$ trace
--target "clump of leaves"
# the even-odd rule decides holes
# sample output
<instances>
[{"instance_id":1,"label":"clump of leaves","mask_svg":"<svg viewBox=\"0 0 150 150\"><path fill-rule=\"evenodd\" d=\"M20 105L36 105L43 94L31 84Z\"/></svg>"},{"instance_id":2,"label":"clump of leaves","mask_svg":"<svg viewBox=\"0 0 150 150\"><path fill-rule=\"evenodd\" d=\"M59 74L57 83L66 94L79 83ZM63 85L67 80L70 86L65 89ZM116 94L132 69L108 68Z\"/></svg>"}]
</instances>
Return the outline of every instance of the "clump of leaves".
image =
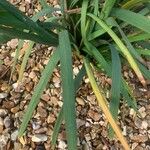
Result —
<instances>
[{"instance_id":1,"label":"clump of leaves","mask_svg":"<svg viewBox=\"0 0 150 150\"><path fill-rule=\"evenodd\" d=\"M149 0L105 0L103 3L98 0L71 0L73 1L60 0L61 9L58 9L48 6L46 2L42 0L38 0L44 8L30 19L12 5L5 0L0 0L0 42L3 43L13 38L25 39L32 40L27 46L26 53L24 57L19 77L19 81L21 81L24 69L32 48L35 42L57 47L53 54L50 58L48 63L42 73L41 78L34 92L22 122L19 133L19 137L23 136L23 135L35 109L39 102L42 94L56 66L60 61L60 66L62 82L62 87L63 105L59 114L54 128L54 132L52 138L52 144L54 149L62 121L64 120L66 129L68 146L69 150L77 150L77 136L76 117L75 98L76 92L79 87L83 77L87 74L89 78L92 88L97 98L98 103L110 124L109 129L110 136L113 137L114 132L126 150L130 149L128 144L117 124L116 124L120 100L122 98L125 100L129 107L131 107L138 113L135 100L130 88L121 73L122 65L127 64L132 68L142 85L146 87L146 83L145 79L150 79L150 73L147 68L143 55L148 56L150 55L148 48L150 36L150 21L147 16L149 15ZM109 105L106 99L102 88L97 85L93 72L96 71L104 72L108 77L112 78L111 95ZM79 56L83 61L83 66L76 78L73 80L72 61L72 53ZM23 41L20 40L14 61L14 67L19 53L19 51L23 45ZM46 14L48 19L44 22L40 22L38 18ZM61 11L61 16L53 16L52 13L57 11ZM146 43L143 46L142 42Z\"/></svg>"}]
</instances>

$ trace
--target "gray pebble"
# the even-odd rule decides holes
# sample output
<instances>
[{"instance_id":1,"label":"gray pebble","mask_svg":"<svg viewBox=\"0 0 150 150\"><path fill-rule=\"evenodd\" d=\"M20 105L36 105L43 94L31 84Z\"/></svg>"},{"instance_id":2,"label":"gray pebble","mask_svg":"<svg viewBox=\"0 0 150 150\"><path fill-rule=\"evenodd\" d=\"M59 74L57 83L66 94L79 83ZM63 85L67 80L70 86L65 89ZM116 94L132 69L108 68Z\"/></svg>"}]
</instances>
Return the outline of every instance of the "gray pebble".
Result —
<instances>
[{"instance_id":1,"label":"gray pebble","mask_svg":"<svg viewBox=\"0 0 150 150\"><path fill-rule=\"evenodd\" d=\"M14 141L16 141L18 134L18 130L14 130L16 131L12 132L11 136L11 140Z\"/></svg>"},{"instance_id":2,"label":"gray pebble","mask_svg":"<svg viewBox=\"0 0 150 150\"><path fill-rule=\"evenodd\" d=\"M5 128L9 128L11 124L11 121L9 116L7 116L4 120L4 124Z\"/></svg>"},{"instance_id":3,"label":"gray pebble","mask_svg":"<svg viewBox=\"0 0 150 150\"><path fill-rule=\"evenodd\" d=\"M5 117L7 114L7 110L3 109L0 109L0 117Z\"/></svg>"}]
</instances>

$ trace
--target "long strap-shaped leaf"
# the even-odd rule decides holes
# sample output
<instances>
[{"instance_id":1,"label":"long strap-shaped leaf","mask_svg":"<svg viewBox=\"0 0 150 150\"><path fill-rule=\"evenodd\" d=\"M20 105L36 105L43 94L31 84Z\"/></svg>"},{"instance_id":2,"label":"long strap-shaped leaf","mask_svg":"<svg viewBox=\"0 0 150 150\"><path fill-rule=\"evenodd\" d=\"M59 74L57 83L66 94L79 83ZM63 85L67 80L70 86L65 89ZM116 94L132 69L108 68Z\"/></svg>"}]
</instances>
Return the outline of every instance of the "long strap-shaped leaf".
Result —
<instances>
[{"instance_id":1,"label":"long strap-shaped leaf","mask_svg":"<svg viewBox=\"0 0 150 150\"><path fill-rule=\"evenodd\" d=\"M87 59L85 57L84 62L87 73L88 76L93 90L95 94L98 101L99 107L100 105L107 119L111 125L115 132L118 138L122 144L124 146L125 150L130 150L130 148L127 142L123 136L120 129L119 128L112 116L105 102L107 100L105 100L103 95L102 95L96 82L94 78L94 76L92 72L92 70L89 63Z\"/></svg>"},{"instance_id":2,"label":"long strap-shaped leaf","mask_svg":"<svg viewBox=\"0 0 150 150\"><path fill-rule=\"evenodd\" d=\"M146 84L145 80L138 66L132 56L127 48L120 39L113 31L111 28L109 28L107 24L96 16L92 14L88 13L88 17L89 16L95 20L96 20L99 25L105 30L107 31L107 32L112 38L120 49L123 54L124 54L130 65L133 69L135 72L141 83L145 86Z\"/></svg>"},{"instance_id":3,"label":"long strap-shaped leaf","mask_svg":"<svg viewBox=\"0 0 150 150\"><path fill-rule=\"evenodd\" d=\"M28 122L29 122L36 107L40 101L41 94L42 94L49 80L49 79L51 76L55 67L59 60L59 52L60 51L56 50L51 57L47 65L42 74L39 82L35 89L32 97L28 107L27 108L27 109L23 118L23 119L19 132L18 136L21 137L26 129L28 124Z\"/></svg>"},{"instance_id":4,"label":"long strap-shaped leaf","mask_svg":"<svg viewBox=\"0 0 150 150\"><path fill-rule=\"evenodd\" d=\"M101 12L101 16L99 16L103 19L106 19L109 15L116 1L117 0L105 0L105 2Z\"/></svg>"},{"instance_id":5,"label":"long strap-shaped leaf","mask_svg":"<svg viewBox=\"0 0 150 150\"><path fill-rule=\"evenodd\" d=\"M122 78L121 71L121 63L118 52L117 51L112 45L110 45L112 60L112 79L111 94L110 109L110 111L115 121L116 120L117 120L118 113L120 101L121 85L121 76ZM114 133L112 128L110 128L109 133L110 137L113 137Z\"/></svg>"},{"instance_id":6,"label":"long strap-shaped leaf","mask_svg":"<svg viewBox=\"0 0 150 150\"><path fill-rule=\"evenodd\" d=\"M39 37L43 38L43 35L45 36L44 38L48 41L53 45L57 46L57 35L51 31L49 32L48 32L41 27L35 22L30 19L29 17L25 16L22 12L17 9L11 4L8 1L4 0L0 0L0 6L7 10L7 11L17 19L23 23L27 26L29 26L32 30L33 31L39 35Z\"/></svg>"},{"instance_id":7,"label":"long strap-shaped leaf","mask_svg":"<svg viewBox=\"0 0 150 150\"><path fill-rule=\"evenodd\" d=\"M52 146L52 149L56 148L55 147L58 135L62 122L64 118L63 109L64 109L64 105L63 105L58 115L54 128L51 142ZM86 72L85 69L85 67L83 66L76 77L75 76L74 82L75 90L77 93L78 88L79 90L80 84Z\"/></svg>"},{"instance_id":8,"label":"long strap-shaped leaf","mask_svg":"<svg viewBox=\"0 0 150 150\"><path fill-rule=\"evenodd\" d=\"M68 148L70 150L77 150L77 133L76 120L75 101L75 90L73 76L72 65L72 61L71 44L69 38L68 32L65 30L59 34L59 43L60 61L61 68L62 86L62 93L64 102L64 106L63 110L65 122L67 136Z\"/></svg>"},{"instance_id":9,"label":"long strap-shaped leaf","mask_svg":"<svg viewBox=\"0 0 150 150\"><path fill-rule=\"evenodd\" d=\"M150 19L140 14L136 13L133 12L128 10L123 9L119 9L115 8L117 9L113 9L112 15L118 18L119 19L124 21L127 22L127 23L132 25L148 33L150 33Z\"/></svg>"}]
</instances>

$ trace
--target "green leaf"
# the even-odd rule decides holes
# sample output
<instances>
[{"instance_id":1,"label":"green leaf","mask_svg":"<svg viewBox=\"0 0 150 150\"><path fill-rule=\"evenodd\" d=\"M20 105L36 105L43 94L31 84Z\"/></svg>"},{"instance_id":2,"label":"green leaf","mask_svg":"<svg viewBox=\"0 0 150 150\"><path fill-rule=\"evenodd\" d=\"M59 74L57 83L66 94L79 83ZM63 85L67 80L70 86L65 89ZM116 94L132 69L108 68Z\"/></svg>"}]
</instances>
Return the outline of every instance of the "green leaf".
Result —
<instances>
[{"instance_id":1,"label":"green leaf","mask_svg":"<svg viewBox=\"0 0 150 150\"><path fill-rule=\"evenodd\" d=\"M121 64L118 52L117 51L112 45L110 45L112 60L112 79L111 94L110 107L110 111L115 121L116 120L117 120L118 113L119 109L120 100L121 84ZM114 132L112 128L109 129L109 134L111 138L114 136Z\"/></svg>"},{"instance_id":2,"label":"green leaf","mask_svg":"<svg viewBox=\"0 0 150 150\"><path fill-rule=\"evenodd\" d=\"M47 65L43 71L39 82L35 89L32 97L28 107L27 108L27 109L23 118L23 120L21 126L19 130L18 136L20 137L24 135L23 134L27 127L28 123L29 122L36 107L40 101L40 98L49 80L49 78L51 78L53 71L57 64L59 60L59 52L60 51L56 50L51 57Z\"/></svg>"},{"instance_id":3,"label":"green leaf","mask_svg":"<svg viewBox=\"0 0 150 150\"><path fill-rule=\"evenodd\" d=\"M10 38L9 36L2 33L0 33L0 44L2 44L10 40L11 40L11 36Z\"/></svg>"},{"instance_id":4,"label":"green leaf","mask_svg":"<svg viewBox=\"0 0 150 150\"><path fill-rule=\"evenodd\" d=\"M77 133L76 120L75 101L75 90L73 78L72 63L71 42L70 44L70 42L68 32L65 30L59 34L59 43L60 61L61 69L62 87L62 94L64 102L64 106L63 110L65 122L67 136L68 148L70 150L77 150Z\"/></svg>"},{"instance_id":5,"label":"green leaf","mask_svg":"<svg viewBox=\"0 0 150 150\"><path fill-rule=\"evenodd\" d=\"M53 132L52 137L51 143L53 147L54 150L56 143L56 142L60 128L64 117L63 111L64 107L64 105L63 105L60 111L56 121L55 124ZM74 82L75 90L77 93L78 88L79 90L80 84L86 72L85 69L85 67L83 66L76 77L75 76Z\"/></svg>"},{"instance_id":6,"label":"green leaf","mask_svg":"<svg viewBox=\"0 0 150 150\"><path fill-rule=\"evenodd\" d=\"M117 0L105 0L104 6L102 7L101 16L100 15L101 19L106 19L109 15L116 1Z\"/></svg>"},{"instance_id":7,"label":"green leaf","mask_svg":"<svg viewBox=\"0 0 150 150\"><path fill-rule=\"evenodd\" d=\"M44 0L38 0L42 6L44 8L45 8L49 7L46 1Z\"/></svg>"},{"instance_id":8,"label":"green leaf","mask_svg":"<svg viewBox=\"0 0 150 150\"><path fill-rule=\"evenodd\" d=\"M29 59L29 57L31 53L31 51L34 45L34 42L31 41L28 43L28 47L26 49L25 54L23 58L23 59L20 70L19 71L19 80L18 78L19 84L21 82L23 77L23 73L24 73L27 62Z\"/></svg>"},{"instance_id":9,"label":"green leaf","mask_svg":"<svg viewBox=\"0 0 150 150\"><path fill-rule=\"evenodd\" d=\"M49 44L55 45L56 46L58 41L57 40L57 34L55 34L55 33L51 31L47 32L47 31L43 29L45 28L40 27L37 23L33 21L28 17L24 15L21 11L16 8L11 4L7 1L3 0L0 1L0 6L4 8L2 9L4 9L11 15L12 15L21 22L25 24L23 25L29 26L33 33L34 32L39 35L37 36L42 39L43 39L43 35L44 35L44 39L47 41L49 41ZM8 30L10 29L6 28L4 29L8 29ZM16 29L19 30L19 28ZM0 32L2 32L1 29ZM2 28L1 26L0 28ZM24 38L23 36L22 38Z\"/></svg>"},{"instance_id":10,"label":"green leaf","mask_svg":"<svg viewBox=\"0 0 150 150\"><path fill-rule=\"evenodd\" d=\"M127 22L127 23L132 25L148 33L150 33L150 19L140 14L132 12L132 11L127 10L123 9L119 9L115 8L116 9L113 9L112 15L123 21Z\"/></svg>"},{"instance_id":11,"label":"green leaf","mask_svg":"<svg viewBox=\"0 0 150 150\"><path fill-rule=\"evenodd\" d=\"M88 17L89 16L95 20L96 20L99 25L105 30L107 31L107 32L112 38L121 51L124 55L128 61L130 65L136 74L142 84L145 86L146 82L145 84L145 80L137 64L131 54L127 48L116 34L105 22L94 15L90 13L88 13Z\"/></svg>"}]
</instances>

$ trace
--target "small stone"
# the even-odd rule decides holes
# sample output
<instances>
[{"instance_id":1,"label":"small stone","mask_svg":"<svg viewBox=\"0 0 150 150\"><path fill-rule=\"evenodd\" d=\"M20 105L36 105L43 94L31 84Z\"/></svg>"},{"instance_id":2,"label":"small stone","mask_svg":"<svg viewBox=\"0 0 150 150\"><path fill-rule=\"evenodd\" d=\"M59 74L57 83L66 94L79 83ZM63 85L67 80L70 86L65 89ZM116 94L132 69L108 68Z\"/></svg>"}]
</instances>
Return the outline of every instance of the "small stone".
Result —
<instances>
[{"instance_id":1,"label":"small stone","mask_svg":"<svg viewBox=\"0 0 150 150\"><path fill-rule=\"evenodd\" d=\"M0 117L4 117L8 114L7 113L6 109L0 109Z\"/></svg>"},{"instance_id":2,"label":"small stone","mask_svg":"<svg viewBox=\"0 0 150 150\"><path fill-rule=\"evenodd\" d=\"M4 126L2 125L4 125L4 121L0 116L0 125Z\"/></svg>"},{"instance_id":3,"label":"small stone","mask_svg":"<svg viewBox=\"0 0 150 150\"><path fill-rule=\"evenodd\" d=\"M132 150L133 150L137 147L138 143L133 143L132 146Z\"/></svg>"},{"instance_id":4,"label":"small stone","mask_svg":"<svg viewBox=\"0 0 150 150\"><path fill-rule=\"evenodd\" d=\"M25 2L30 3L31 3L31 0L25 0Z\"/></svg>"},{"instance_id":5,"label":"small stone","mask_svg":"<svg viewBox=\"0 0 150 150\"><path fill-rule=\"evenodd\" d=\"M81 98L77 97L76 100L78 104L84 106L85 104L84 100Z\"/></svg>"},{"instance_id":6,"label":"small stone","mask_svg":"<svg viewBox=\"0 0 150 150\"><path fill-rule=\"evenodd\" d=\"M19 109L19 105L18 105L15 107L11 108L11 112L13 113L17 113L18 112L20 108Z\"/></svg>"},{"instance_id":7,"label":"small stone","mask_svg":"<svg viewBox=\"0 0 150 150\"><path fill-rule=\"evenodd\" d=\"M80 72L79 71L78 67L74 67L73 70L74 75L76 75Z\"/></svg>"},{"instance_id":8,"label":"small stone","mask_svg":"<svg viewBox=\"0 0 150 150\"><path fill-rule=\"evenodd\" d=\"M139 128L141 128L142 122L142 120L137 117L135 117L135 122L134 120L135 125Z\"/></svg>"},{"instance_id":9,"label":"small stone","mask_svg":"<svg viewBox=\"0 0 150 150\"><path fill-rule=\"evenodd\" d=\"M146 142L148 140L148 136L144 135L133 135L135 136L131 137L131 141L132 140L138 143L141 142Z\"/></svg>"},{"instance_id":10,"label":"small stone","mask_svg":"<svg viewBox=\"0 0 150 150\"><path fill-rule=\"evenodd\" d=\"M9 95L6 93L0 93L0 99L3 99L7 97Z\"/></svg>"},{"instance_id":11,"label":"small stone","mask_svg":"<svg viewBox=\"0 0 150 150\"><path fill-rule=\"evenodd\" d=\"M75 120L77 121L77 128L81 127L81 126L85 125L85 121L80 119Z\"/></svg>"},{"instance_id":12,"label":"small stone","mask_svg":"<svg viewBox=\"0 0 150 150\"><path fill-rule=\"evenodd\" d=\"M15 141L14 146L14 150L21 150L22 148L22 147L21 143L16 143Z\"/></svg>"},{"instance_id":13,"label":"small stone","mask_svg":"<svg viewBox=\"0 0 150 150\"><path fill-rule=\"evenodd\" d=\"M29 78L34 79L36 76L35 72L32 71L31 73L30 71Z\"/></svg>"},{"instance_id":14,"label":"small stone","mask_svg":"<svg viewBox=\"0 0 150 150\"><path fill-rule=\"evenodd\" d=\"M143 119L146 115L146 111L145 113L146 110L145 107L141 107L139 110L140 113Z\"/></svg>"},{"instance_id":15,"label":"small stone","mask_svg":"<svg viewBox=\"0 0 150 150\"><path fill-rule=\"evenodd\" d=\"M47 123L53 123L56 119L54 115L52 114L50 114L47 119Z\"/></svg>"},{"instance_id":16,"label":"small stone","mask_svg":"<svg viewBox=\"0 0 150 150\"><path fill-rule=\"evenodd\" d=\"M19 8L20 11L25 12L25 6L21 5Z\"/></svg>"},{"instance_id":17,"label":"small stone","mask_svg":"<svg viewBox=\"0 0 150 150\"><path fill-rule=\"evenodd\" d=\"M34 142L42 142L47 141L47 135L43 134L36 134L32 136L31 140Z\"/></svg>"},{"instance_id":18,"label":"small stone","mask_svg":"<svg viewBox=\"0 0 150 150\"><path fill-rule=\"evenodd\" d=\"M34 130L38 130L41 126L41 122L32 122L31 125L32 123L32 127Z\"/></svg>"},{"instance_id":19,"label":"small stone","mask_svg":"<svg viewBox=\"0 0 150 150\"><path fill-rule=\"evenodd\" d=\"M45 108L39 107L37 109L37 113L42 117L44 118L47 117L48 114Z\"/></svg>"},{"instance_id":20,"label":"small stone","mask_svg":"<svg viewBox=\"0 0 150 150\"><path fill-rule=\"evenodd\" d=\"M5 128L9 128L11 125L11 121L9 116L7 116L4 120L4 124Z\"/></svg>"},{"instance_id":21,"label":"small stone","mask_svg":"<svg viewBox=\"0 0 150 150\"><path fill-rule=\"evenodd\" d=\"M130 111L130 115L132 116L136 114L134 113L136 113L134 109L131 108Z\"/></svg>"},{"instance_id":22,"label":"small stone","mask_svg":"<svg viewBox=\"0 0 150 150\"><path fill-rule=\"evenodd\" d=\"M18 134L18 130L14 130L16 131L12 132L11 136L11 140L14 141L16 141Z\"/></svg>"},{"instance_id":23,"label":"small stone","mask_svg":"<svg viewBox=\"0 0 150 150\"><path fill-rule=\"evenodd\" d=\"M100 114L92 110L89 110L88 114L90 117L92 119L96 122L100 120Z\"/></svg>"},{"instance_id":24,"label":"small stone","mask_svg":"<svg viewBox=\"0 0 150 150\"><path fill-rule=\"evenodd\" d=\"M4 101L3 103L3 107L9 109L13 108L15 105L15 103L11 101Z\"/></svg>"},{"instance_id":25,"label":"small stone","mask_svg":"<svg viewBox=\"0 0 150 150\"><path fill-rule=\"evenodd\" d=\"M43 128L39 128L41 129L35 130L36 135L37 134L41 134L46 133L48 129L45 127Z\"/></svg>"},{"instance_id":26,"label":"small stone","mask_svg":"<svg viewBox=\"0 0 150 150\"><path fill-rule=\"evenodd\" d=\"M0 125L0 134L3 132L4 128L4 126L2 125Z\"/></svg>"},{"instance_id":27,"label":"small stone","mask_svg":"<svg viewBox=\"0 0 150 150\"><path fill-rule=\"evenodd\" d=\"M47 94L43 94L41 97L41 99L47 102L48 100L49 102L50 96Z\"/></svg>"},{"instance_id":28,"label":"small stone","mask_svg":"<svg viewBox=\"0 0 150 150\"><path fill-rule=\"evenodd\" d=\"M10 48L15 49L17 47L18 43L18 39L13 39L7 43L7 46L12 47Z\"/></svg>"},{"instance_id":29,"label":"small stone","mask_svg":"<svg viewBox=\"0 0 150 150\"><path fill-rule=\"evenodd\" d=\"M58 148L63 150L66 149L67 146L65 142L61 140L58 142Z\"/></svg>"},{"instance_id":30,"label":"small stone","mask_svg":"<svg viewBox=\"0 0 150 150\"><path fill-rule=\"evenodd\" d=\"M0 145L2 148L7 145L8 141L10 137L11 136L7 133L5 134L0 135Z\"/></svg>"},{"instance_id":31,"label":"small stone","mask_svg":"<svg viewBox=\"0 0 150 150\"><path fill-rule=\"evenodd\" d=\"M138 146L134 149L137 150L144 150L144 148L140 146Z\"/></svg>"},{"instance_id":32,"label":"small stone","mask_svg":"<svg viewBox=\"0 0 150 150\"><path fill-rule=\"evenodd\" d=\"M147 121L142 121L141 129L147 129L148 128L148 124Z\"/></svg>"}]
</instances>

